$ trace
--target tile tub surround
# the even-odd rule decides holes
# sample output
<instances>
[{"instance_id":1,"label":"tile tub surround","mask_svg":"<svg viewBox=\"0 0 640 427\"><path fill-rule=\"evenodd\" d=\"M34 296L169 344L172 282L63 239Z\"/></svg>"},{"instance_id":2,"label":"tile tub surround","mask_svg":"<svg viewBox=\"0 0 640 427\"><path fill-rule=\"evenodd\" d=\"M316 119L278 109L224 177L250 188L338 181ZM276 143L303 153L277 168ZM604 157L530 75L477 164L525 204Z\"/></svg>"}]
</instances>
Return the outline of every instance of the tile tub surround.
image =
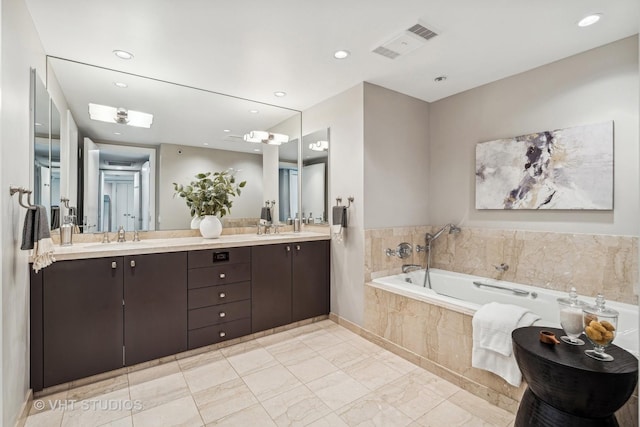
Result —
<instances>
[{"instance_id":1,"label":"tile tub surround","mask_svg":"<svg viewBox=\"0 0 640 427\"><path fill-rule=\"evenodd\" d=\"M452 235L445 233L433 244L432 267L489 278L502 279L507 281L567 292L574 286L579 294L594 296L602 291L606 299L638 305L638 237L624 236L580 234L461 227L460 234ZM424 245L424 233L437 231L439 227L423 226L365 230L365 282L375 278L399 273L402 265L410 263L425 265L425 255L415 253L415 244ZM384 253L385 248L394 248L403 241L413 243L414 249L412 256L404 260L394 257L387 257ZM509 270L501 274L493 267L502 263L509 265Z\"/></svg>"},{"instance_id":2,"label":"tile tub surround","mask_svg":"<svg viewBox=\"0 0 640 427\"><path fill-rule=\"evenodd\" d=\"M166 362L160 365L124 374L110 380L66 390L35 399L25 426L57 425L62 426L133 425L137 426L180 425L280 426L289 425L332 426L380 425L387 426L466 426L509 427L513 425L514 415L370 342L348 329L329 320L324 320L265 336L231 346ZM142 405L131 410L82 410L83 402L138 402ZM72 400L77 402L66 408L57 405Z\"/></svg>"},{"instance_id":3,"label":"tile tub surround","mask_svg":"<svg viewBox=\"0 0 640 427\"><path fill-rule=\"evenodd\" d=\"M482 398L495 405L515 413L519 402L526 387L525 381L518 387L513 387L493 373L471 367L472 337L472 316L420 301L367 285L365 289L365 309L362 335L390 350ZM621 425L638 426L638 399L637 390L628 402L616 414Z\"/></svg>"}]
</instances>

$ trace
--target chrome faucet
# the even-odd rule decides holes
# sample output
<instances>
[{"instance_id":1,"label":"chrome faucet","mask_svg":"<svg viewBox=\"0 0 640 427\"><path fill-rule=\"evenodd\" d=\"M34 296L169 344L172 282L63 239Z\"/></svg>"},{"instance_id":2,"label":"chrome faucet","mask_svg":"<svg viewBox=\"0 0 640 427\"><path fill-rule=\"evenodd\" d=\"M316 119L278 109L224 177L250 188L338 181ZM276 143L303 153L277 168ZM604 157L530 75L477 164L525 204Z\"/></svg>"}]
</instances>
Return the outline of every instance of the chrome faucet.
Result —
<instances>
[{"instance_id":1,"label":"chrome faucet","mask_svg":"<svg viewBox=\"0 0 640 427\"><path fill-rule=\"evenodd\" d=\"M117 242L121 243L126 241L125 231L122 225L121 225L118 230L117 235Z\"/></svg>"},{"instance_id":2,"label":"chrome faucet","mask_svg":"<svg viewBox=\"0 0 640 427\"><path fill-rule=\"evenodd\" d=\"M423 269L424 268L420 265L414 264L406 264L402 265L402 271L403 273L407 273L418 270Z\"/></svg>"}]
</instances>

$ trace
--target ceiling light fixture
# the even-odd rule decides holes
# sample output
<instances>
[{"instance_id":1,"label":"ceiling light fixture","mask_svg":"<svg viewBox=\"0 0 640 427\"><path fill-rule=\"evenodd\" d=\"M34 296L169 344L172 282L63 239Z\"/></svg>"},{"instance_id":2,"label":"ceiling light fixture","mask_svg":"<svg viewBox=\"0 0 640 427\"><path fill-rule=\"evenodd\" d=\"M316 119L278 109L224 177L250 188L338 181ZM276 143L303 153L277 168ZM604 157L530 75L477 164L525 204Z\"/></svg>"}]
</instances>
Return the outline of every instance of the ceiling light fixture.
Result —
<instances>
[{"instance_id":1,"label":"ceiling light fixture","mask_svg":"<svg viewBox=\"0 0 640 427\"><path fill-rule=\"evenodd\" d=\"M258 148L257 148L252 151L256 152L258 152L262 151Z\"/></svg>"},{"instance_id":2,"label":"ceiling light fixture","mask_svg":"<svg viewBox=\"0 0 640 427\"><path fill-rule=\"evenodd\" d=\"M339 50L334 53L334 58L339 59L344 59L350 56L350 52L346 50Z\"/></svg>"},{"instance_id":3,"label":"ceiling light fixture","mask_svg":"<svg viewBox=\"0 0 640 427\"><path fill-rule=\"evenodd\" d=\"M121 133L119 132L113 132L114 135L121 135Z\"/></svg>"},{"instance_id":4,"label":"ceiling light fixture","mask_svg":"<svg viewBox=\"0 0 640 427\"><path fill-rule=\"evenodd\" d=\"M258 114L259 112L259 110L255 109L249 110L249 112L253 114Z\"/></svg>"},{"instance_id":5,"label":"ceiling light fixture","mask_svg":"<svg viewBox=\"0 0 640 427\"><path fill-rule=\"evenodd\" d=\"M228 129L224 129L223 132L228 133L232 131Z\"/></svg>"},{"instance_id":6,"label":"ceiling light fixture","mask_svg":"<svg viewBox=\"0 0 640 427\"><path fill-rule=\"evenodd\" d=\"M126 88L129 86L125 83L121 82L113 82L114 85L119 88Z\"/></svg>"},{"instance_id":7,"label":"ceiling light fixture","mask_svg":"<svg viewBox=\"0 0 640 427\"><path fill-rule=\"evenodd\" d=\"M308 148L314 151L327 151L329 146L329 145L328 141L324 140L319 140L314 143L310 143Z\"/></svg>"},{"instance_id":8,"label":"ceiling light fixture","mask_svg":"<svg viewBox=\"0 0 640 427\"><path fill-rule=\"evenodd\" d=\"M276 91L275 93L274 91L274 96L279 97L283 97L287 95L286 92L282 91Z\"/></svg>"},{"instance_id":9,"label":"ceiling light fixture","mask_svg":"<svg viewBox=\"0 0 640 427\"><path fill-rule=\"evenodd\" d=\"M89 106L89 114L91 119L111 123L125 124L130 126L139 127L150 128L153 121L153 116L152 114L119 108L90 103Z\"/></svg>"},{"instance_id":10,"label":"ceiling light fixture","mask_svg":"<svg viewBox=\"0 0 640 427\"><path fill-rule=\"evenodd\" d=\"M209 143L206 142L202 144L205 146L209 146Z\"/></svg>"},{"instance_id":11,"label":"ceiling light fixture","mask_svg":"<svg viewBox=\"0 0 640 427\"><path fill-rule=\"evenodd\" d=\"M598 22L603 14L597 13L596 14L592 14L587 16L583 18L578 22L578 26L581 27L586 27L594 24Z\"/></svg>"},{"instance_id":12,"label":"ceiling light fixture","mask_svg":"<svg viewBox=\"0 0 640 427\"><path fill-rule=\"evenodd\" d=\"M133 59L134 55L132 53L122 50L114 50L113 53L119 58L124 60L128 60Z\"/></svg>"},{"instance_id":13,"label":"ceiling light fixture","mask_svg":"<svg viewBox=\"0 0 640 427\"><path fill-rule=\"evenodd\" d=\"M287 135L267 132L265 131L251 131L243 137L244 141L249 142L258 143L262 143L270 145L280 145L289 142L289 136Z\"/></svg>"}]
</instances>

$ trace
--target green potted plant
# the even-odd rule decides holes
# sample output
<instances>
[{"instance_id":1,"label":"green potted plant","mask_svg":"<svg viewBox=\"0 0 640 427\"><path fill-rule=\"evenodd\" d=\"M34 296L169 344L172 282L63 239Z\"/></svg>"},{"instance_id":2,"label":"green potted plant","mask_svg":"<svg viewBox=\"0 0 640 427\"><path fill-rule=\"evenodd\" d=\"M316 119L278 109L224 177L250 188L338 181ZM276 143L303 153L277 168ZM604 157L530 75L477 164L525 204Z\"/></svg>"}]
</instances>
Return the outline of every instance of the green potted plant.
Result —
<instances>
[{"instance_id":1,"label":"green potted plant","mask_svg":"<svg viewBox=\"0 0 640 427\"><path fill-rule=\"evenodd\" d=\"M241 194L241 188L245 187L246 181L236 183L233 169L220 172L208 172L195 175L196 180L191 181L188 185L174 183L175 194L185 199L188 208L192 217L201 219L199 226L201 233L205 238L216 238L220 236L222 229L222 225L219 218L229 214L233 203L232 198Z\"/></svg>"}]
</instances>

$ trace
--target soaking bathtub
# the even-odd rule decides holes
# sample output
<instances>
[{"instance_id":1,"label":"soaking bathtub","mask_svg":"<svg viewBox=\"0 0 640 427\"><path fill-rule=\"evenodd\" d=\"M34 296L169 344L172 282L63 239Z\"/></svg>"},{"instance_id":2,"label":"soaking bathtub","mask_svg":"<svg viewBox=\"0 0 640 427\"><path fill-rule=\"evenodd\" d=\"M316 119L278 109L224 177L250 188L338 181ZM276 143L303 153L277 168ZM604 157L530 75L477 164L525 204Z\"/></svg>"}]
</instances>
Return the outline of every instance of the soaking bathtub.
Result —
<instances>
[{"instance_id":1,"label":"soaking bathtub","mask_svg":"<svg viewBox=\"0 0 640 427\"><path fill-rule=\"evenodd\" d=\"M559 309L556 300L560 297L567 297L566 293L531 286L436 269L431 269L430 274L432 289L423 287L425 271L422 270L374 279L369 285L397 294L472 316L484 304L491 302L517 305L528 308L542 318L535 324L560 328ZM606 306L619 311L618 328L614 343L638 357L638 306L612 301L607 301ZM587 297L580 295L580 299L589 304L594 304L594 296Z\"/></svg>"}]
</instances>

